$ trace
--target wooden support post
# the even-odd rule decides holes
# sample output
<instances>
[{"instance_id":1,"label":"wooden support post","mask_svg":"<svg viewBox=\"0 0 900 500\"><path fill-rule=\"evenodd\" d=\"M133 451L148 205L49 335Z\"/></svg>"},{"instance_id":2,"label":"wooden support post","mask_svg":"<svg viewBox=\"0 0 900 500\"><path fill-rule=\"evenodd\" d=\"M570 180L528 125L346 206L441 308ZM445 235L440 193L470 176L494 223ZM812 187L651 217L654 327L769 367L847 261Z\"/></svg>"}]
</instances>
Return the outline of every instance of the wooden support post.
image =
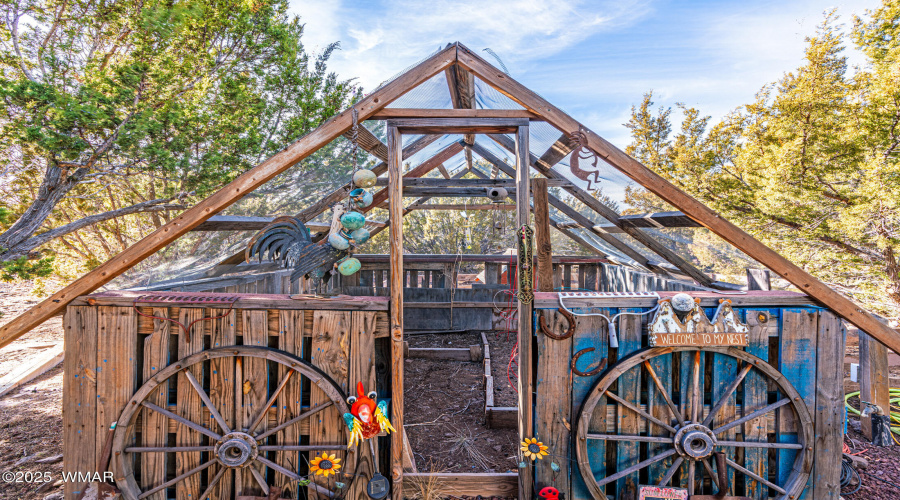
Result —
<instances>
[{"instance_id":1,"label":"wooden support post","mask_svg":"<svg viewBox=\"0 0 900 500\"><path fill-rule=\"evenodd\" d=\"M520 440L533 437L533 364L532 360L533 340L532 324L533 312L533 302L525 303L518 300L518 343L519 347L518 388L519 402L518 427ZM528 126L522 126L517 129L515 146L516 158L516 179L517 229L530 225L530 177L528 139ZM523 469L519 469L519 498L523 500L531 500L533 492L533 467L530 461L525 461L528 465ZM520 280L518 292L522 292L522 284Z\"/></svg>"},{"instance_id":2,"label":"wooden support post","mask_svg":"<svg viewBox=\"0 0 900 500\"><path fill-rule=\"evenodd\" d=\"M770 281L770 271L766 269L759 269L747 268L746 271L748 287L748 290L771 290Z\"/></svg>"},{"instance_id":3,"label":"wooden support post","mask_svg":"<svg viewBox=\"0 0 900 500\"><path fill-rule=\"evenodd\" d=\"M548 183L546 178L537 178L533 180L534 195L535 237L537 256L537 274L538 290L544 292L553 292L552 262L552 251L549 227L550 227L548 197Z\"/></svg>"},{"instance_id":4,"label":"wooden support post","mask_svg":"<svg viewBox=\"0 0 900 500\"><path fill-rule=\"evenodd\" d=\"M391 459L392 499L402 500L403 463L404 403L404 371L403 332L403 285L404 281L402 223L403 212L402 195L402 160L401 155L402 141L400 132L394 127L389 127L387 139L389 154L388 174L389 178L388 194L389 206L389 220L396 222L390 226L390 291L391 295L390 318L392 384L392 423L398 431L391 434Z\"/></svg>"},{"instance_id":5,"label":"wooden support post","mask_svg":"<svg viewBox=\"0 0 900 500\"><path fill-rule=\"evenodd\" d=\"M888 351L886 347L880 342L863 332L859 331L860 384L860 400L876 404L886 412L890 412L889 395ZM862 434L871 441L872 437L871 418L861 418Z\"/></svg>"}]
</instances>

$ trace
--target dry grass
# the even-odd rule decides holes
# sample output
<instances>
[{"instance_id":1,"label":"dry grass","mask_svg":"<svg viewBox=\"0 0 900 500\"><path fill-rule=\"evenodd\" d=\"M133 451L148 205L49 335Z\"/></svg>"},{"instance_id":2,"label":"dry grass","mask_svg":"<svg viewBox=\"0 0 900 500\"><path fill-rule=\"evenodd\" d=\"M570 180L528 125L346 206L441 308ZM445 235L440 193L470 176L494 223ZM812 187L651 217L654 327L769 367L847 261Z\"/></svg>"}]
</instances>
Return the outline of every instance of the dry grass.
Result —
<instances>
[{"instance_id":1,"label":"dry grass","mask_svg":"<svg viewBox=\"0 0 900 500\"><path fill-rule=\"evenodd\" d=\"M448 493L444 489L438 477L433 475L427 476L418 476L412 481L413 487L412 491L406 494L416 500L439 500L447 497ZM435 466L434 462L430 462L427 468L429 473L434 474L442 471Z\"/></svg>"},{"instance_id":2,"label":"dry grass","mask_svg":"<svg viewBox=\"0 0 900 500\"><path fill-rule=\"evenodd\" d=\"M457 427L450 427L453 435L443 441L449 445L448 453L462 453L466 457L467 461L483 470L491 469L487 456L479 450L476 442L480 434L476 435L469 429L461 429Z\"/></svg>"}]
</instances>

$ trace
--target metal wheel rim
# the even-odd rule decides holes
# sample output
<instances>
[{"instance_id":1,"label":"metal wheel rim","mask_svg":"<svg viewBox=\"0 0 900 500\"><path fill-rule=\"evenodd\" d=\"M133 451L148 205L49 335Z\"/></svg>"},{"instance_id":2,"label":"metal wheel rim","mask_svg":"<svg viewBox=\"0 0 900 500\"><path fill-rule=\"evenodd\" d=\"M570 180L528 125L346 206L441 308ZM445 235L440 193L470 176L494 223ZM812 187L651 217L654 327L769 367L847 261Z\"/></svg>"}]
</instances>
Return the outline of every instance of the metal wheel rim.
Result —
<instances>
[{"instance_id":1,"label":"metal wheel rim","mask_svg":"<svg viewBox=\"0 0 900 500\"><path fill-rule=\"evenodd\" d=\"M637 351L608 368L592 387L588 393L580 409L576 422L576 454L579 470L589 490L594 498L606 500L605 487L600 485L592 473L587 446L587 436L591 418L599 401L609 388L622 374L646 361L665 354L700 351L728 355L749 364L775 382L778 387L791 402L784 406L791 406L799 423L797 433L799 448L790 474L783 487L786 492L776 497L780 500L795 499L806 486L812 466L811 452L812 434L811 436L812 420L808 409L797 391L783 375L765 361L745 351L731 347L714 348L678 347L655 347Z\"/></svg>"},{"instance_id":2,"label":"metal wheel rim","mask_svg":"<svg viewBox=\"0 0 900 500\"><path fill-rule=\"evenodd\" d=\"M188 356L170 364L145 382L135 393L126 405L117 422L127 425L117 425L113 438L112 455L113 471L117 485L125 499L136 500L144 493L134 478L133 463L130 452L125 452L126 444L133 437L137 416L143 408L142 403L159 385L173 378L180 372L192 366L205 361L230 357L259 358L275 362L293 370L324 392L331 402L341 414L349 412L344 393L336 382L328 375L316 367L289 353L272 348L257 346L231 346L211 349ZM355 469L346 483L348 488L355 476ZM316 483L312 483L307 487L312 487Z\"/></svg>"}]
</instances>

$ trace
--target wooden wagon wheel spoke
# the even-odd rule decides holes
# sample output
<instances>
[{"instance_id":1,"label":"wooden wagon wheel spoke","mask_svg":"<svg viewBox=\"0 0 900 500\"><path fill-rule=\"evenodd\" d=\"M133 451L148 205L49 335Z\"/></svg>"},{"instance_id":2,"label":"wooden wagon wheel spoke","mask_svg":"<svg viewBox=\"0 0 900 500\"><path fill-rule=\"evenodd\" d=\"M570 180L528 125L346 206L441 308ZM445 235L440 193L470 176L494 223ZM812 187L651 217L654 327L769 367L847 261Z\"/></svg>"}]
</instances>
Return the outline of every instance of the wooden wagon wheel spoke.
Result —
<instances>
[{"instance_id":1,"label":"wooden wagon wheel spoke","mask_svg":"<svg viewBox=\"0 0 900 500\"><path fill-rule=\"evenodd\" d=\"M258 451L325 451L340 450L342 451L346 449L346 444L326 444L324 445L267 445L258 447Z\"/></svg>"},{"instance_id":2,"label":"wooden wagon wheel spoke","mask_svg":"<svg viewBox=\"0 0 900 500\"><path fill-rule=\"evenodd\" d=\"M676 453L676 450L672 449L654 456L607 477L597 482L599 486L602 486L634 472L666 458Z\"/></svg>"},{"instance_id":3,"label":"wooden wagon wheel spoke","mask_svg":"<svg viewBox=\"0 0 900 500\"><path fill-rule=\"evenodd\" d=\"M585 437L589 439L619 441L652 442L653 443L672 443L673 439L669 437L648 436L630 435L595 434L587 434Z\"/></svg>"},{"instance_id":4,"label":"wooden wagon wheel spoke","mask_svg":"<svg viewBox=\"0 0 900 500\"><path fill-rule=\"evenodd\" d=\"M267 437L301 421L304 419L329 407L333 404L330 400L316 406L298 416L267 431L255 437L256 441L261 441Z\"/></svg>"},{"instance_id":5,"label":"wooden wagon wheel spoke","mask_svg":"<svg viewBox=\"0 0 900 500\"><path fill-rule=\"evenodd\" d=\"M717 446L730 447L757 448L786 449L804 449L803 445L796 443L776 443L764 442L742 441L722 441L717 441Z\"/></svg>"},{"instance_id":6,"label":"wooden wagon wheel spoke","mask_svg":"<svg viewBox=\"0 0 900 500\"><path fill-rule=\"evenodd\" d=\"M213 446L175 446L173 447L129 447L125 449L125 452L130 453L147 453L170 452L200 452L213 451L215 447Z\"/></svg>"},{"instance_id":7,"label":"wooden wagon wheel spoke","mask_svg":"<svg viewBox=\"0 0 900 500\"><path fill-rule=\"evenodd\" d=\"M761 483L762 483L778 492L783 495L787 493L784 489L777 485L767 480L747 469L734 462L726 457L726 463L727 465Z\"/></svg>"},{"instance_id":8,"label":"wooden wagon wheel spoke","mask_svg":"<svg viewBox=\"0 0 900 500\"><path fill-rule=\"evenodd\" d=\"M196 474L217 463L217 459L213 459L205 463L188 471L177 477L141 494L137 499L142 499L177 483L192 475Z\"/></svg>"},{"instance_id":9,"label":"wooden wagon wheel spoke","mask_svg":"<svg viewBox=\"0 0 900 500\"><path fill-rule=\"evenodd\" d=\"M261 473L256 467L250 466L249 469L251 474L260 486L265 496L269 494L269 487Z\"/></svg>"},{"instance_id":10,"label":"wooden wagon wheel spoke","mask_svg":"<svg viewBox=\"0 0 900 500\"><path fill-rule=\"evenodd\" d=\"M611 399L615 400L615 401L638 414L644 418L664 428L674 434L676 429L664 422L654 417L609 391L606 391L605 395Z\"/></svg>"},{"instance_id":11,"label":"wooden wagon wheel spoke","mask_svg":"<svg viewBox=\"0 0 900 500\"><path fill-rule=\"evenodd\" d=\"M222 436L199 424L195 423L175 414L152 403L145 401L141 405L159 413L171 419L196 431L206 435L216 440L220 440Z\"/></svg>"},{"instance_id":12,"label":"wooden wagon wheel spoke","mask_svg":"<svg viewBox=\"0 0 900 500\"><path fill-rule=\"evenodd\" d=\"M792 402L790 398L785 398L753 412L739 419L738 419L712 430L713 434L718 434L740 425L750 420L754 419Z\"/></svg>"},{"instance_id":13,"label":"wooden wagon wheel spoke","mask_svg":"<svg viewBox=\"0 0 900 500\"><path fill-rule=\"evenodd\" d=\"M247 433L252 434L265 417L268 410L274 403L276 399L288 382L295 371L290 369L283 378L270 398L263 406L260 411L258 416L252 422L248 428Z\"/></svg>"},{"instance_id":14,"label":"wooden wagon wheel spoke","mask_svg":"<svg viewBox=\"0 0 900 500\"><path fill-rule=\"evenodd\" d=\"M692 375L691 416L691 421L696 423L699 419L699 412L703 402L701 398L699 381L700 375L700 352L699 350L695 352Z\"/></svg>"},{"instance_id":15,"label":"wooden wagon wheel spoke","mask_svg":"<svg viewBox=\"0 0 900 500\"><path fill-rule=\"evenodd\" d=\"M688 496L694 495L695 491L695 485L696 461L690 460L688 464Z\"/></svg>"},{"instance_id":16,"label":"wooden wagon wheel spoke","mask_svg":"<svg viewBox=\"0 0 900 500\"><path fill-rule=\"evenodd\" d=\"M198 394L203 402L209 410L211 414L222 430L226 434L231 433L231 429L220 414L211 401L206 392L198 382L190 370L184 370L184 373L192 386Z\"/></svg>"},{"instance_id":17,"label":"wooden wagon wheel spoke","mask_svg":"<svg viewBox=\"0 0 900 500\"><path fill-rule=\"evenodd\" d=\"M711 465L705 457L702 461L704 468L710 476L711 480L718 490L720 488L717 475L714 472Z\"/></svg>"},{"instance_id":18,"label":"wooden wagon wheel spoke","mask_svg":"<svg viewBox=\"0 0 900 500\"><path fill-rule=\"evenodd\" d=\"M668 469L657 485L660 486L664 486L670 482L675 473L678 469L684 460L684 458L679 456L672 464Z\"/></svg>"},{"instance_id":19,"label":"wooden wagon wheel spoke","mask_svg":"<svg viewBox=\"0 0 900 500\"><path fill-rule=\"evenodd\" d=\"M301 476L261 456L257 456L256 460L278 472L288 477L294 481L298 481L302 480ZM329 497L334 497L336 493L314 482L311 482L308 487L313 488L318 492L324 494Z\"/></svg>"},{"instance_id":20,"label":"wooden wagon wheel spoke","mask_svg":"<svg viewBox=\"0 0 900 500\"><path fill-rule=\"evenodd\" d=\"M710 425L718 411L724 406L728 399L744 379L752 367L749 363L745 363L741 371L728 387L726 389L724 393L715 404L707 416L703 421L702 424L706 426Z\"/></svg>"},{"instance_id":21,"label":"wooden wagon wheel spoke","mask_svg":"<svg viewBox=\"0 0 900 500\"><path fill-rule=\"evenodd\" d=\"M206 500L212 493L215 487L224 475L229 469L222 467L210 482L207 488L200 497L199 500Z\"/></svg>"},{"instance_id":22,"label":"wooden wagon wheel spoke","mask_svg":"<svg viewBox=\"0 0 900 500\"><path fill-rule=\"evenodd\" d=\"M674 418L678 420L679 424L684 424L684 418L682 414L674 404L669 395L667 390L663 386L649 360L646 361L644 361L643 365L650 375L658 390L658 392L663 398Z\"/></svg>"}]
</instances>

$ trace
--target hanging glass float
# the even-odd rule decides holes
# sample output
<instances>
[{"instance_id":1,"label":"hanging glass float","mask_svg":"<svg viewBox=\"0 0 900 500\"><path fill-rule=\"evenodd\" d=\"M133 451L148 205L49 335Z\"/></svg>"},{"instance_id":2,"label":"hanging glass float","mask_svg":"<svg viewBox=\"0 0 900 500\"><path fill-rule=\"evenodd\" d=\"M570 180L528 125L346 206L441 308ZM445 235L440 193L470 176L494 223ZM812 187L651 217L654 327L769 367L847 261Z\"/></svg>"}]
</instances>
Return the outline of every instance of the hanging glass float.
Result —
<instances>
[{"instance_id":1,"label":"hanging glass float","mask_svg":"<svg viewBox=\"0 0 900 500\"><path fill-rule=\"evenodd\" d=\"M362 228L365 224L366 220L362 213L357 212L353 211L352 212L348 212L342 215L340 219L341 225L348 231L353 231L357 229Z\"/></svg>"},{"instance_id":2,"label":"hanging glass float","mask_svg":"<svg viewBox=\"0 0 900 500\"><path fill-rule=\"evenodd\" d=\"M352 240L355 245L361 245L368 241L370 237L370 233L367 229L363 228L359 228L349 233L350 240Z\"/></svg>"},{"instance_id":3,"label":"hanging glass float","mask_svg":"<svg viewBox=\"0 0 900 500\"><path fill-rule=\"evenodd\" d=\"M369 206L373 203L373 195L369 192L361 188L353 189L349 194L350 198L353 203L357 208L361 209L365 208Z\"/></svg>"},{"instance_id":4,"label":"hanging glass float","mask_svg":"<svg viewBox=\"0 0 900 500\"><path fill-rule=\"evenodd\" d=\"M331 233L328 238L328 243L334 248L338 250L347 250L350 246L350 242L344 236L339 233Z\"/></svg>"},{"instance_id":5,"label":"hanging glass float","mask_svg":"<svg viewBox=\"0 0 900 500\"><path fill-rule=\"evenodd\" d=\"M361 188L365 188L370 187L375 185L377 181L377 177L373 171L366 169L360 169L354 173L352 179L354 185Z\"/></svg>"},{"instance_id":6,"label":"hanging glass float","mask_svg":"<svg viewBox=\"0 0 900 500\"><path fill-rule=\"evenodd\" d=\"M337 268L339 273L344 276L349 276L359 271L361 267L361 264L359 260L353 257L348 257L343 259L337 263Z\"/></svg>"}]
</instances>

